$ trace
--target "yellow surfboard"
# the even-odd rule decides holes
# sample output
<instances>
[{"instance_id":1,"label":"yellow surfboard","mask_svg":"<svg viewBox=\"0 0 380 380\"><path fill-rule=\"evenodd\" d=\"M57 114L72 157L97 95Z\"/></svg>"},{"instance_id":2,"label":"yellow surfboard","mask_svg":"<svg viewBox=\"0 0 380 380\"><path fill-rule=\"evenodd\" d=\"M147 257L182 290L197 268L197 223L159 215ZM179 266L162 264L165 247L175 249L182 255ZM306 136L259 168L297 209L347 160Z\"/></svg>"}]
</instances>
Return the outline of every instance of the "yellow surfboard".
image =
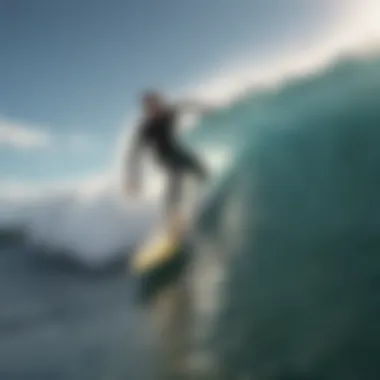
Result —
<instances>
[{"instance_id":1,"label":"yellow surfboard","mask_svg":"<svg viewBox=\"0 0 380 380\"><path fill-rule=\"evenodd\" d=\"M131 265L132 272L136 275L144 275L169 262L175 257L183 237L184 231L183 225L178 220L175 228L165 228L158 231L140 248L133 257Z\"/></svg>"}]
</instances>

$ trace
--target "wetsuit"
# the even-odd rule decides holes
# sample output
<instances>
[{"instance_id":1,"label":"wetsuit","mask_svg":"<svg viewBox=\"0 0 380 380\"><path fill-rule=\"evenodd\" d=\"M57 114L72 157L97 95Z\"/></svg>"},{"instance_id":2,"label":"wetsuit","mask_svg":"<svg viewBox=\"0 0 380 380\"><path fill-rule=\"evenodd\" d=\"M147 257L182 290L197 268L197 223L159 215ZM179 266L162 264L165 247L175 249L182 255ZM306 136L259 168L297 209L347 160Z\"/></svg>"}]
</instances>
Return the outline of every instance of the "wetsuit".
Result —
<instances>
[{"instance_id":1,"label":"wetsuit","mask_svg":"<svg viewBox=\"0 0 380 380\"><path fill-rule=\"evenodd\" d=\"M169 186L167 194L167 205L170 209L176 206L179 201L182 191L181 187L184 174L192 174L196 176L200 179L205 179L206 175L205 169L197 159L178 142L176 132L177 110L170 108L154 118L144 120L139 128L135 147L134 156L144 147L151 147L157 159L167 172L169 177ZM136 158L131 159L136 163Z\"/></svg>"}]
</instances>

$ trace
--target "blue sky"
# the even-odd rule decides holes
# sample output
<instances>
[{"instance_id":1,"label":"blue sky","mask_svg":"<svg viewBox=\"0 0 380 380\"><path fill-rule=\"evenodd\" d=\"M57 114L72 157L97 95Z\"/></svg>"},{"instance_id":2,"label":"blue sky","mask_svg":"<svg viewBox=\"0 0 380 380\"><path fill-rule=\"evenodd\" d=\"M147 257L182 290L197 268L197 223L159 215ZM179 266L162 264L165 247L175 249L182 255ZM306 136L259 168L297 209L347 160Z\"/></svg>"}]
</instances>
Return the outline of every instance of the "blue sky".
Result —
<instances>
[{"instance_id":1,"label":"blue sky","mask_svg":"<svg viewBox=\"0 0 380 380\"><path fill-rule=\"evenodd\" d=\"M230 61L263 59L294 44L314 42L334 23L341 11L341 1L321 0L159 0L12 0L0 2L0 182L32 182L77 179L106 170L115 156L116 143L124 122L138 112L137 96L143 88L154 86L169 91L193 85Z\"/></svg>"}]
</instances>

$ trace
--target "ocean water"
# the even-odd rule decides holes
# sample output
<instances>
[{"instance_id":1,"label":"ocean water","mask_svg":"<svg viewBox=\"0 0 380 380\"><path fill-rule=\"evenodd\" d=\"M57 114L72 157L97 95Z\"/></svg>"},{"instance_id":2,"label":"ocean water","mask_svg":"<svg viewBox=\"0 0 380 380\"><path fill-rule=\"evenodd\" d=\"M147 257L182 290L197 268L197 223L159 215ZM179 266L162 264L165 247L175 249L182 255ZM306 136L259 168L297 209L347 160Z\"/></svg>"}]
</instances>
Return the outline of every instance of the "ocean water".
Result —
<instances>
[{"instance_id":1,"label":"ocean water","mask_svg":"<svg viewBox=\"0 0 380 380\"><path fill-rule=\"evenodd\" d=\"M131 284L126 280L125 271L113 270L101 275L91 274L62 261L53 261L39 257L32 257L26 248L8 248L0 250L1 269L0 278L1 285L0 298L1 305L0 318L0 378L9 380L74 379L156 379L160 369L158 359L153 350L154 345L153 332L149 333L149 323L143 321L145 317L141 310L135 306L131 292Z\"/></svg>"},{"instance_id":2,"label":"ocean water","mask_svg":"<svg viewBox=\"0 0 380 380\"><path fill-rule=\"evenodd\" d=\"M172 366L178 374L234 379L278 380L291 379L379 379L378 355L380 349L379 306L380 190L380 58L344 59L315 74L287 81L277 88L253 92L206 119L187 138L189 143L221 168L207 195L207 200L195 223L196 237L189 248L193 263L176 284L163 290L151 304L143 307L134 301L133 281L124 267L127 256L157 221L157 203L120 201L117 193L106 188L89 199L67 193L47 199L14 201L3 205L3 230L23 232L26 237L18 242L16 234L1 250L0 333L0 377L6 379L156 379L162 374L162 366Z\"/></svg>"}]
</instances>

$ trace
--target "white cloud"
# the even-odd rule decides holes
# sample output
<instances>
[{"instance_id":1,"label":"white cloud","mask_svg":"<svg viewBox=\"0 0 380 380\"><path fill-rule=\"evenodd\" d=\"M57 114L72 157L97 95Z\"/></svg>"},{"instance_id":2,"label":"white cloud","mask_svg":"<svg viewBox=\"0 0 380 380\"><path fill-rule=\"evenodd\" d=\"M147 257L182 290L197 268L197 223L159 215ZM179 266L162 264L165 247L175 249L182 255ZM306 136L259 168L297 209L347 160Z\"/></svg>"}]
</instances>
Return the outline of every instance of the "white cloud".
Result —
<instances>
[{"instance_id":1,"label":"white cloud","mask_svg":"<svg viewBox=\"0 0 380 380\"><path fill-rule=\"evenodd\" d=\"M22 123L0 116L0 146L9 146L20 149L43 148L50 146L51 142L51 139L49 134L31 125L24 123Z\"/></svg>"},{"instance_id":2,"label":"white cloud","mask_svg":"<svg viewBox=\"0 0 380 380\"><path fill-rule=\"evenodd\" d=\"M16 149L45 149L53 147L67 149L77 152L89 151L97 147L99 142L95 139L93 135L89 135L81 133L51 133L46 131L46 129L36 125L10 118L5 117L0 115L0 148L3 146L7 146Z\"/></svg>"}]
</instances>

